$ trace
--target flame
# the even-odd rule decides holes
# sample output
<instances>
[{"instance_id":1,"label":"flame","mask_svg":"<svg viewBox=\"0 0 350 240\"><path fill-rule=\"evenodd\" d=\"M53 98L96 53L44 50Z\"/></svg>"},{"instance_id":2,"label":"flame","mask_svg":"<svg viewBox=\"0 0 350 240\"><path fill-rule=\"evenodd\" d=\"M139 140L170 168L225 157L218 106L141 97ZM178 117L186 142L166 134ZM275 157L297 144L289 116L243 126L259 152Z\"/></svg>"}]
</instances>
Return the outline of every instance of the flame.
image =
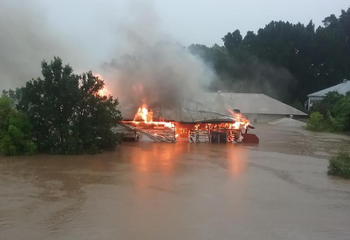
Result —
<instances>
[{"instance_id":1,"label":"flame","mask_svg":"<svg viewBox=\"0 0 350 240\"><path fill-rule=\"evenodd\" d=\"M171 122L162 120L158 121L154 121L153 117L153 113L152 109L149 109L146 103L144 102L138 109L134 117L133 121L121 121L124 123L136 125L151 134L155 137L160 138L164 138L166 135L166 138L172 138L176 140L182 141L182 139L186 139L190 136L193 131L198 131L209 135L211 131L227 131L228 135L227 136L229 142L233 142L233 140L237 137L237 133L243 129L247 129L250 125L250 121L248 120L239 113L234 113L233 111L229 110L233 116L233 122L223 123L198 123L194 125L192 124L184 124L177 122ZM169 133L169 129L170 130L170 136ZM173 131L173 136L171 133Z\"/></svg>"},{"instance_id":2,"label":"flame","mask_svg":"<svg viewBox=\"0 0 350 240\"><path fill-rule=\"evenodd\" d=\"M250 123L250 121L244 117L239 113L234 113L232 110L228 109L228 110L232 115L234 117L235 123L232 124L232 127L228 128L231 129L241 129L243 127L245 129L247 129L249 127Z\"/></svg>"},{"instance_id":3,"label":"flame","mask_svg":"<svg viewBox=\"0 0 350 240\"><path fill-rule=\"evenodd\" d=\"M110 91L105 87L101 89L100 89L98 93L100 96L106 96L110 95Z\"/></svg>"},{"instance_id":4,"label":"flame","mask_svg":"<svg viewBox=\"0 0 350 240\"><path fill-rule=\"evenodd\" d=\"M144 102L143 105L140 107L138 109L137 113L136 113L134 118L134 122L137 122L141 120L145 123L147 124L151 124L153 121L153 112L151 109L149 112L148 107Z\"/></svg>"},{"instance_id":5,"label":"flame","mask_svg":"<svg viewBox=\"0 0 350 240\"><path fill-rule=\"evenodd\" d=\"M98 95L102 96L106 96L111 95L111 93L106 86L106 83L103 88L98 91ZM104 80L103 76L101 74L97 73L93 73L93 75L94 75L99 78L99 79ZM104 82L105 84L105 81Z\"/></svg>"},{"instance_id":6,"label":"flame","mask_svg":"<svg viewBox=\"0 0 350 240\"><path fill-rule=\"evenodd\" d=\"M153 111L148 109L148 107L146 103L143 103L141 107L139 107L137 112L134 117L133 122L133 123L138 124L142 123L151 125L152 124L156 126L163 126L174 130L175 126L173 122L157 121L153 121Z\"/></svg>"}]
</instances>

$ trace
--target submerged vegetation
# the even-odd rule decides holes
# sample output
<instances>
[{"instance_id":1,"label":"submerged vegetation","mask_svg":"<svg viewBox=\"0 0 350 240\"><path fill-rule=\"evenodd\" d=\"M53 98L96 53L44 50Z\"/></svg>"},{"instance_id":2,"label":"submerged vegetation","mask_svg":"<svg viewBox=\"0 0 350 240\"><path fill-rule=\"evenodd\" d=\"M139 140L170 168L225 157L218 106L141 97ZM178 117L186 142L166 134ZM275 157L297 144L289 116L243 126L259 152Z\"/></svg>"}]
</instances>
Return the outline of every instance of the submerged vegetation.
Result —
<instances>
[{"instance_id":1,"label":"submerged vegetation","mask_svg":"<svg viewBox=\"0 0 350 240\"><path fill-rule=\"evenodd\" d=\"M333 157L329 160L328 173L331 175L338 176L350 179L350 148L346 149L344 149L339 151L337 155Z\"/></svg>"},{"instance_id":2,"label":"submerged vegetation","mask_svg":"<svg viewBox=\"0 0 350 240\"><path fill-rule=\"evenodd\" d=\"M329 92L325 97L325 98L318 102L313 106L309 121L306 126L306 129L314 131L339 132L350 132L350 94L342 95L336 92Z\"/></svg>"},{"instance_id":3,"label":"submerged vegetation","mask_svg":"<svg viewBox=\"0 0 350 240\"><path fill-rule=\"evenodd\" d=\"M90 72L79 75L74 74L72 68L68 65L64 66L60 58L55 58L49 63L42 61L42 72L43 78L33 79L27 82L25 86L14 91L4 91L0 101L0 152L5 155L32 154L36 152L56 154L81 154L86 152L94 154L106 149L113 149L121 139L118 133L113 132L113 128L121 119L121 112L117 109L118 101L111 96L104 96L99 93L104 88L104 81Z\"/></svg>"},{"instance_id":4,"label":"submerged vegetation","mask_svg":"<svg viewBox=\"0 0 350 240\"><path fill-rule=\"evenodd\" d=\"M0 99L0 153L7 155L32 154L36 152L37 148L36 144L31 140L31 132L32 128L28 118L24 113L15 109L13 101L7 96L2 96Z\"/></svg>"}]
</instances>

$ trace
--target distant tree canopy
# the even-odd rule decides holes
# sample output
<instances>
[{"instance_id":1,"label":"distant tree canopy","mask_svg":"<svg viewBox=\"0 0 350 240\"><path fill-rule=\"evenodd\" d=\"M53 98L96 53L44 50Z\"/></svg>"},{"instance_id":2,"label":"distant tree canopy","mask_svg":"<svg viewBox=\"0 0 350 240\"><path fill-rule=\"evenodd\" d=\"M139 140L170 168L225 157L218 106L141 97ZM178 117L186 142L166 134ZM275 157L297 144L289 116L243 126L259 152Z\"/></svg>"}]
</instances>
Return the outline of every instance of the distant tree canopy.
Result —
<instances>
[{"instance_id":1,"label":"distant tree canopy","mask_svg":"<svg viewBox=\"0 0 350 240\"><path fill-rule=\"evenodd\" d=\"M112 130L121 119L121 114L117 107L119 102L111 96L103 96L99 94L100 90L104 88L104 81L95 76L90 72L79 75L74 74L72 68L68 65L63 66L61 58L55 58L49 63L42 61L42 72L43 78L33 79L27 82L25 87L20 88L15 91L8 91L3 93L9 98L12 98L18 110L26 116L31 126L31 139L37 146L39 152L59 154L79 154L87 151L93 153L95 153L103 149L112 149L120 139L119 135Z\"/></svg>"},{"instance_id":2,"label":"distant tree canopy","mask_svg":"<svg viewBox=\"0 0 350 240\"><path fill-rule=\"evenodd\" d=\"M350 79L350 7L347 11L343 10L338 18L334 15L325 18L323 22L324 26L316 29L312 21L305 25L300 23L294 24L274 20L256 33L249 30L243 39L239 29L227 34L222 38L224 46L215 45L211 47L195 44L191 45L188 49L195 55L200 57L213 66L220 80L212 85L212 90L227 89L236 92L262 92L286 102L305 101L308 94L339 83L344 79Z\"/></svg>"}]
</instances>

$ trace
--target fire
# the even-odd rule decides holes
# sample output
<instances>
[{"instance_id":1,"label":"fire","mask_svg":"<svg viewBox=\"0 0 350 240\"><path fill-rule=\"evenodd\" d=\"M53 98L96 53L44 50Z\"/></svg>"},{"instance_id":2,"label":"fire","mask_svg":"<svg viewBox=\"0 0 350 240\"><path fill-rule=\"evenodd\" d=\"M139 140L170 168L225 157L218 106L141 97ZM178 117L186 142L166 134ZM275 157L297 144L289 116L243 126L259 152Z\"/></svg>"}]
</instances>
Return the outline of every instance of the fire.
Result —
<instances>
[{"instance_id":1,"label":"fire","mask_svg":"<svg viewBox=\"0 0 350 240\"><path fill-rule=\"evenodd\" d=\"M139 106L137 113L135 114L134 121L135 122L142 120L143 122L147 124L151 124L153 121L153 112L151 109L149 112L148 107L144 102L143 104L140 108Z\"/></svg>"},{"instance_id":2,"label":"fire","mask_svg":"<svg viewBox=\"0 0 350 240\"><path fill-rule=\"evenodd\" d=\"M243 127L245 129L247 129L250 124L250 121L244 117L239 113L236 113L229 109L228 111L232 114L233 118L234 116L235 123L232 124L232 128L231 126L230 129L241 129Z\"/></svg>"},{"instance_id":3,"label":"fire","mask_svg":"<svg viewBox=\"0 0 350 240\"><path fill-rule=\"evenodd\" d=\"M229 110L233 117L232 122L204 123L197 123L193 124L189 123L184 123L172 121L168 121L153 119L153 110L149 108L145 102L138 108L138 109L132 121L122 121L123 123L131 125L140 130L149 134L151 138L170 142L179 141L185 141L190 138L192 142L194 136L200 136L200 138L206 138L208 142L212 132L216 133L221 132L227 132L227 141L232 142L240 138L239 136L243 129L247 129L251 123L247 119L240 114Z\"/></svg>"},{"instance_id":4,"label":"fire","mask_svg":"<svg viewBox=\"0 0 350 240\"><path fill-rule=\"evenodd\" d=\"M106 96L111 95L111 93L106 86L105 84L104 87L98 91L98 95L102 96ZM101 74L97 73L92 73L101 80L104 80L103 76Z\"/></svg>"},{"instance_id":5,"label":"fire","mask_svg":"<svg viewBox=\"0 0 350 240\"><path fill-rule=\"evenodd\" d=\"M158 121L154 121L153 118L153 111L148 109L148 107L146 103L143 103L141 107L139 107L137 112L134 117L133 122L133 123L138 125L141 123L149 125L157 126L166 127L170 129L174 130L175 126L173 122Z\"/></svg>"},{"instance_id":6,"label":"fire","mask_svg":"<svg viewBox=\"0 0 350 240\"><path fill-rule=\"evenodd\" d=\"M100 96L106 96L110 95L110 91L105 87L101 89L100 89L98 93Z\"/></svg>"}]
</instances>

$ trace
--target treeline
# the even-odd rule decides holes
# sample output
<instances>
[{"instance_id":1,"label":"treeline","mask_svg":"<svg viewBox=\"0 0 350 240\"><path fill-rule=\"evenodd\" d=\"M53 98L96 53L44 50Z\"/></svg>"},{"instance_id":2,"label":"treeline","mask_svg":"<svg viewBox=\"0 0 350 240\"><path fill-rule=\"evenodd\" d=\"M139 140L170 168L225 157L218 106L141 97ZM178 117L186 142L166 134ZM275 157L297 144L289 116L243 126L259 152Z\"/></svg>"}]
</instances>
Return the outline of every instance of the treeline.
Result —
<instances>
[{"instance_id":1,"label":"treeline","mask_svg":"<svg viewBox=\"0 0 350 240\"><path fill-rule=\"evenodd\" d=\"M325 18L322 25L316 29L312 20L306 25L299 23L295 24L281 21L273 21L255 33L249 30L243 38L239 30L230 32L223 37L223 46L215 45L211 47L195 44L189 46L189 50L194 54L199 56L212 65L219 77L218 81L214 82L211 86L212 90L228 90L236 92L262 92L288 103L304 103L308 94L339 83L344 79L350 79L350 9L341 11L341 15L337 17L333 14Z\"/></svg>"},{"instance_id":2,"label":"treeline","mask_svg":"<svg viewBox=\"0 0 350 240\"><path fill-rule=\"evenodd\" d=\"M27 82L25 86L15 90L4 91L0 99L0 153L7 155L32 154L36 153L65 154L81 154L87 152L92 154L97 153L104 149L113 149L122 137L112 130L121 119L121 112L117 109L118 101L111 96L104 96L99 93L104 88L104 81L90 72L79 75L74 74L72 68L68 65L64 66L60 58L55 58L49 63L42 61L42 72L43 78L33 79Z\"/></svg>"}]
</instances>

